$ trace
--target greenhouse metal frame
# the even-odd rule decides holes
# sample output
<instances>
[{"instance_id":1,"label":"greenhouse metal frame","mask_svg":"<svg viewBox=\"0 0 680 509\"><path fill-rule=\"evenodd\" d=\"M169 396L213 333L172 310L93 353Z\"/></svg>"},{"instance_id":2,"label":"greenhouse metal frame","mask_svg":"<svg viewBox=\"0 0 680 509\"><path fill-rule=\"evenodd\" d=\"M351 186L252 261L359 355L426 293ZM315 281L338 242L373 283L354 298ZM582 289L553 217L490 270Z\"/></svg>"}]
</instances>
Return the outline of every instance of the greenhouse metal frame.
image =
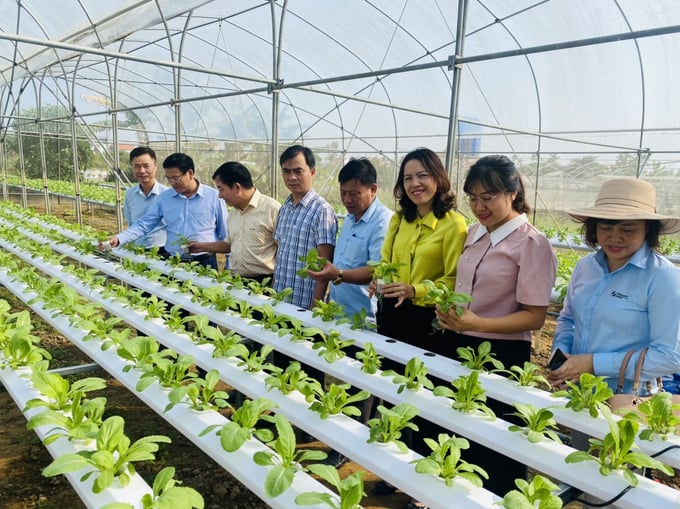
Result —
<instances>
[{"instance_id":1,"label":"greenhouse metal frame","mask_svg":"<svg viewBox=\"0 0 680 509\"><path fill-rule=\"evenodd\" d=\"M118 205L126 168L125 150L146 143L163 155L182 150L193 156L204 181L220 163L233 158L244 162L256 173L259 188L281 199L283 191L278 175L278 154L287 144L302 143L314 148L321 171L316 188L327 195L335 194L337 171L349 157L367 156L378 166L383 192L390 191L401 156L419 145L439 151L458 187L470 161L489 152L510 155L525 173L536 210L559 210L577 201L590 202L602 178L614 173L648 178L664 189L659 208L671 213L676 207L680 108L673 99L680 77L671 64L680 46L680 14L671 0L640 3L633 0L458 1L428 0L377 1L249 0L233 1L177 0L95 2L86 0L51 3L22 0L6 5L0 23L2 175L40 174L46 194L55 175L46 140L57 137L61 148L72 145L61 164L72 169L65 174L74 182L77 197L84 170L93 167L117 175ZM79 160L77 142L85 142L96 155L88 163ZM39 140L32 155L26 145L30 138ZM76 200L77 220L81 222L80 201Z\"/></svg>"}]
</instances>

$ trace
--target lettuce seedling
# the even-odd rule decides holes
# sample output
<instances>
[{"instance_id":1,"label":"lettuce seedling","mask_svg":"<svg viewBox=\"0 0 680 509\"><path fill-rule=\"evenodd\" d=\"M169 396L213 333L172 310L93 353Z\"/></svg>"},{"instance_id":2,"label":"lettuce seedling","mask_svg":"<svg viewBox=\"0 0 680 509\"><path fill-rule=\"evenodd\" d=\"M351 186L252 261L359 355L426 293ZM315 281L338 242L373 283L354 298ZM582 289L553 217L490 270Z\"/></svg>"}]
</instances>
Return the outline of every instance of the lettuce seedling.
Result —
<instances>
[{"instance_id":1,"label":"lettuce seedling","mask_svg":"<svg viewBox=\"0 0 680 509\"><path fill-rule=\"evenodd\" d=\"M375 374L381 366L383 357L376 352L374 345L370 342L364 344L364 350L357 352L356 359L362 362L362 371L368 374Z\"/></svg>"},{"instance_id":2,"label":"lettuce seedling","mask_svg":"<svg viewBox=\"0 0 680 509\"><path fill-rule=\"evenodd\" d=\"M433 391L434 396L441 396L453 399L452 408L455 410L466 413L479 412L491 418L495 418L495 414L486 404L486 392L479 381L479 373L473 370L469 375L460 377L452 382L453 390L443 386L436 387Z\"/></svg>"},{"instance_id":3,"label":"lettuce seedling","mask_svg":"<svg viewBox=\"0 0 680 509\"><path fill-rule=\"evenodd\" d=\"M530 508L545 509L560 509L564 506L561 498L553 492L559 489L557 485L551 481L540 475L535 475L530 483L523 479L516 479L515 484L518 490L512 490L505 494L500 504L505 509L526 509Z\"/></svg>"},{"instance_id":4,"label":"lettuce seedling","mask_svg":"<svg viewBox=\"0 0 680 509\"><path fill-rule=\"evenodd\" d=\"M597 461L600 465L600 472L604 477L616 470L621 470L624 478L631 486L637 486L639 480L630 467L641 468L649 468L658 469L668 475L673 475L674 469L647 455L633 450L637 433L639 429L639 424L631 419L625 419L614 421L608 408L603 406L601 413L607 418L610 432L602 439L590 438L588 451L576 451L568 455L565 459L566 463L577 463L585 461Z\"/></svg>"},{"instance_id":5,"label":"lettuce seedling","mask_svg":"<svg viewBox=\"0 0 680 509\"><path fill-rule=\"evenodd\" d=\"M361 509L360 502L365 495L363 478L366 472L358 471L341 480L337 470L333 467L329 465L319 464L313 464L308 467L310 472L320 477L336 489L339 497L339 501L327 493L313 492L305 492L295 497L295 503L302 506L323 504L333 509Z\"/></svg>"},{"instance_id":6,"label":"lettuce seedling","mask_svg":"<svg viewBox=\"0 0 680 509\"><path fill-rule=\"evenodd\" d=\"M315 399L310 406L310 410L319 413L321 418L325 419L332 415L342 414L357 417L361 415L361 411L353 404L370 398L370 392L363 390L351 395L346 392L352 386L349 384L330 384L326 392L320 384L310 386L315 390Z\"/></svg>"},{"instance_id":7,"label":"lettuce seedling","mask_svg":"<svg viewBox=\"0 0 680 509\"><path fill-rule=\"evenodd\" d=\"M418 409L412 405L405 403L401 403L389 409L382 405L378 405L378 410L381 414L380 418L374 418L369 420L367 424L369 427L369 436L368 443L378 442L379 443L394 443L401 452L407 452L408 448L406 444L400 440L403 430L407 428L417 432L419 427L411 421L418 413Z\"/></svg>"},{"instance_id":8,"label":"lettuce seedling","mask_svg":"<svg viewBox=\"0 0 680 509\"><path fill-rule=\"evenodd\" d=\"M507 428L512 432L520 432L526 436L531 443L537 443L543 440L547 436L556 442L561 443L560 439L556 432L558 428L554 416L553 412L546 408L539 409L533 405L514 402L513 404L517 411L511 414L520 418L525 424L524 426L512 425Z\"/></svg>"},{"instance_id":9,"label":"lettuce seedling","mask_svg":"<svg viewBox=\"0 0 680 509\"><path fill-rule=\"evenodd\" d=\"M272 430L267 428L258 429L255 427L260 420L273 422L273 416L267 414L278 406L275 403L265 398L259 398L256 400L245 400L243 404L232 413L231 420L222 426L218 425L212 425L205 428L198 436L203 436L218 428L217 434L220 438L220 442L223 449L228 452L233 452L237 450L249 439L254 436L261 441L268 442L272 440L274 436Z\"/></svg>"},{"instance_id":10,"label":"lettuce seedling","mask_svg":"<svg viewBox=\"0 0 680 509\"><path fill-rule=\"evenodd\" d=\"M403 375L393 370L382 371L381 376L393 376L393 383L399 385L397 392L399 395L406 389L416 391L423 387L430 389L434 387L432 383L427 377L428 369L424 362L416 356L409 360L405 366L405 371Z\"/></svg>"},{"instance_id":11,"label":"lettuce seedling","mask_svg":"<svg viewBox=\"0 0 680 509\"><path fill-rule=\"evenodd\" d=\"M591 417L596 418L608 400L613 394L612 390L608 385L603 376L598 376L588 373L582 373L579 378L579 382L575 383L570 381L566 381L567 389L552 393L552 397L565 397L569 399L565 406L576 412L587 409Z\"/></svg>"},{"instance_id":12,"label":"lettuce seedling","mask_svg":"<svg viewBox=\"0 0 680 509\"><path fill-rule=\"evenodd\" d=\"M267 444L275 450L271 452L259 451L254 454L253 459L258 466L268 466L272 467L266 476L264 485L265 493L268 497L275 498L284 492L290 487L297 472L308 470L301 463L305 461L322 461L327 457L327 453L319 450L312 450L296 449L295 433L289 421L281 414L274 415L274 421L278 437L273 441Z\"/></svg>"},{"instance_id":13,"label":"lettuce seedling","mask_svg":"<svg viewBox=\"0 0 680 509\"><path fill-rule=\"evenodd\" d=\"M140 461L147 461L155 459L154 453L158 450L158 444L172 442L168 437L160 435L153 435L144 437L132 443L124 433L124 419L119 416L111 416L103 422L96 436L96 449L67 454L58 457L43 470L43 476L50 477L75 471L89 467L93 469L84 474L80 480L85 482L92 474L96 476L93 486L93 493L100 493L113 484L114 480L118 479L121 487L127 486L130 480L130 476L136 473L133 463Z\"/></svg>"},{"instance_id":14,"label":"lettuce seedling","mask_svg":"<svg viewBox=\"0 0 680 509\"><path fill-rule=\"evenodd\" d=\"M461 457L461 451L471 447L467 439L440 433L437 441L427 437L423 439L432 452L426 457L411 461L417 465L415 469L417 473L433 475L442 479L448 486L452 486L455 478L461 478L466 480L476 487L482 487L482 478L488 479L488 474L481 467L464 461Z\"/></svg>"},{"instance_id":15,"label":"lettuce seedling","mask_svg":"<svg viewBox=\"0 0 680 509\"><path fill-rule=\"evenodd\" d=\"M308 270L315 272L321 271L328 261L324 258L320 256L318 251L316 248L312 248L305 256L299 256L298 261L302 262L302 267L296 271L296 274L303 279L308 277Z\"/></svg>"}]
</instances>

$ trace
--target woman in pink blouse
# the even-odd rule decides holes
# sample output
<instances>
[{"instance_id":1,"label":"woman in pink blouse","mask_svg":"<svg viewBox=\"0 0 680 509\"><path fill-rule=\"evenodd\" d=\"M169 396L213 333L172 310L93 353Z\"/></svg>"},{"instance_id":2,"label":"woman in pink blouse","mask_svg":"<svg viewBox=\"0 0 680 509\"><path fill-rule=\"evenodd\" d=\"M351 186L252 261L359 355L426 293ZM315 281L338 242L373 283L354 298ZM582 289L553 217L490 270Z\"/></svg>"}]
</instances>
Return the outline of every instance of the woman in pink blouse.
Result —
<instances>
[{"instance_id":1,"label":"woman in pink blouse","mask_svg":"<svg viewBox=\"0 0 680 509\"><path fill-rule=\"evenodd\" d=\"M530 359L532 330L540 329L544 322L556 274L556 259L551 246L546 237L529 223L526 215L530 209L526 199L522 178L511 160L505 156L493 155L480 158L469 170L463 188L472 212L479 222L470 227L457 267L456 292L471 294L473 301L464 308L460 317L454 308L444 315L437 309L437 319L446 331L442 345L450 357L457 347L469 346L476 350L482 341L489 341L496 358L508 369L514 365L521 366ZM525 466L488 449L474 445L467 460L484 468L490 476L484 487L502 496L514 487L514 479L527 476ZM509 420L506 414L516 411L514 407L491 400L489 405L498 417Z\"/></svg>"}]
</instances>

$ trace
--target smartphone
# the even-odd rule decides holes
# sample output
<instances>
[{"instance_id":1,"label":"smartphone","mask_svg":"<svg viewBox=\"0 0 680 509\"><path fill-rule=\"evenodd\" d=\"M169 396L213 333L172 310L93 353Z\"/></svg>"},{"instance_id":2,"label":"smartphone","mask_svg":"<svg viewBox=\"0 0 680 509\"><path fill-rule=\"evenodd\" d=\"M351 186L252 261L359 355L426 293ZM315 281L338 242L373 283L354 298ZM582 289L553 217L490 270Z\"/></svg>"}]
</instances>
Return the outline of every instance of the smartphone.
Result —
<instances>
[{"instance_id":1,"label":"smartphone","mask_svg":"<svg viewBox=\"0 0 680 509\"><path fill-rule=\"evenodd\" d=\"M558 369L567 359L564 353L558 348L552 355L548 363L548 366L551 371Z\"/></svg>"}]
</instances>

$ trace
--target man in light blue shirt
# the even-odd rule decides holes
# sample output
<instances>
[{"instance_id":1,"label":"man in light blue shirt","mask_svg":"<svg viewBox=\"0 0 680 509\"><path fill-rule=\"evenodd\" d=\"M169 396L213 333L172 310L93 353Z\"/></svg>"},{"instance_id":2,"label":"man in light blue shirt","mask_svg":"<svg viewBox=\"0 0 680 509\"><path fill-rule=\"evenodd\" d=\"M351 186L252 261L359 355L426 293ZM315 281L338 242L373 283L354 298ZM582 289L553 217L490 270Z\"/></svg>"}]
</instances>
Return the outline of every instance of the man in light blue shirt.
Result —
<instances>
[{"instance_id":1,"label":"man in light blue shirt","mask_svg":"<svg viewBox=\"0 0 680 509\"><path fill-rule=\"evenodd\" d=\"M226 219L227 215L226 207L215 189L200 183L194 176L194 162L189 156L181 153L174 153L163 161L166 179L172 188L163 192L151 206L146 214L124 231L109 240L109 244L113 247L135 240L149 233L165 220L167 232L165 249L170 257L179 254L184 258L218 269L215 253L194 253L190 256L186 247L187 241L214 242L225 239L227 235Z\"/></svg>"},{"instance_id":2,"label":"man in light blue shirt","mask_svg":"<svg viewBox=\"0 0 680 509\"><path fill-rule=\"evenodd\" d=\"M348 214L345 218L337 243L333 263L329 263L319 272L310 272L310 276L317 281L332 281L330 299L342 305L348 317L365 310L368 318L375 317L375 303L369 298L367 286L372 277L372 271L367 262L381 260L381 249L392 211L382 204L377 197L377 171L367 158L350 160L341 170L338 177L340 185L341 198Z\"/></svg>"},{"instance_id":3,"label":"man in light blue shirt","mask_svg":"<svg viewBox=\"0 0 680 509\"><path fill-rule=\"evenodd\" d=\"M126 223L130 225L145 215L149 208L168 187L162 184L156 180L157 166L157 158L154 150L149 147L140 146L133 149L130 153L130 158L133 174L138 184L127 189L124 197L123 212ZM150 232L136 240L136 244L148 248L165 246L166 236L165 223L163 222Z\"/></svg>"}]
</instances>

